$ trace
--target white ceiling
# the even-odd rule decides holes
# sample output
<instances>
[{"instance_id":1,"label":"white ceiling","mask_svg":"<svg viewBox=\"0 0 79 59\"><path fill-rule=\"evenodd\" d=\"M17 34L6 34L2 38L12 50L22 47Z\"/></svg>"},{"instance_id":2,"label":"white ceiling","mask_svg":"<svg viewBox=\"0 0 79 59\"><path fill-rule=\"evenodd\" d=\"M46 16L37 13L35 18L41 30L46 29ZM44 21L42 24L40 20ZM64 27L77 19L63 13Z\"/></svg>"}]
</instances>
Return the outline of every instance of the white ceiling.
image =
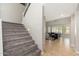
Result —
<instances>
[{"instance_id":1,"label":"white ceiling","mask_svg":"<svg viewBox=\"0 0 79 59\"><path fill-rule=\"evenodd\" d=\"M46 19L46 21L49 21L54 20L60 18L66 17L70 16L76 11L77 3L46 3L48 4L44 4L44 15Z\"/></svg>"}]
</instances>

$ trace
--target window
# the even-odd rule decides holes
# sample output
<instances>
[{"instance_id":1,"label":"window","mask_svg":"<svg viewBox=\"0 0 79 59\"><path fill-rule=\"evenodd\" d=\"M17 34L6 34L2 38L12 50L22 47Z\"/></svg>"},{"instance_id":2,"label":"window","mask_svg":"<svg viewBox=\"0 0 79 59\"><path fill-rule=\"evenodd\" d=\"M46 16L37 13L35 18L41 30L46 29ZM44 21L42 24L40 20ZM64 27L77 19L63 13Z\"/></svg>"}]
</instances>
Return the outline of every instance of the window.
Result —
<instances>
[{"instance_id":1,"label":"window","mask_svg":"<svg viewBox=\"0 0 79 59\"><path fill-rule=\"evenodd\" d=\"M48 33L51 32L51 27L49 25L48 29Z\"/></svg>"},{"instance_id":2,"label":"window","mask_svg":"<svg viewBox=\"0 0 79 59\"><path fill-rule=\"evenodd\" d=\"M61 33L62 33L62 26L58 28L58 32Z\"/></svg>"},{"instance_id":3,"label":"window","mask_svg":"<svg viewBox=\"0 0 79 59\"><path fill-rule=\"evenodd\" d=\"M59 28L57 27L52 27L52 32L59 32Z\"/></svg>"},{"instance_id":4,"label":"window","mask_svg":"<svg viewBox=\"0 0 79 59\"><path fill-rule=\"evenodd\" d=\"M68 26L66 26L66 32L64 33L69 34L70 32L70 27Z\"/></svg>"}]
</instances>

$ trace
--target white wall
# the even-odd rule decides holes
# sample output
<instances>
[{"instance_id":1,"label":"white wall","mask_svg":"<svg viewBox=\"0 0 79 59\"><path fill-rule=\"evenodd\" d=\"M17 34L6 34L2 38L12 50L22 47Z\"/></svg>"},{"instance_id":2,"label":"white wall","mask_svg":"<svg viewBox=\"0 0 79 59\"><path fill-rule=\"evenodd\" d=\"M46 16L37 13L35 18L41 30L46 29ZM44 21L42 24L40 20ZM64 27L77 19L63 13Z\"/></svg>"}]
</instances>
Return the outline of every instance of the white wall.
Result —
<instances>
[{"instance_id":1,"label":"white wall","mask_svg":"<svg viewBox=\"0 0 79 59\"><path fill-rule=\"evenodd\" d=\"M76 32L75 30L76 36L76 40L75 38L76 44L76 51L78 51L79 53L79 9L75 14L75 20L76 30L75 28Z\"/></svg>"},{"instance_id":2,"label":"white wall","mask_svg":"<svg viewBox=\"0 0 79 59\"><path fill-rule=\"evenodd\" d=\"M71 18L71 35L70 46L74 48L75 48L76 44L76 36L75 29L76 31L75 26L76 26L75 23L75 15L72 15Z\"/></svg>"},{"instance_id":3,"label":"white wall","mask_svg":"<svg viewBox=\"0 0 79 59\"><path fill-rule=\"evenodd\" d=\"M2 3L0 4L1 6L1 12L0 10L1 14L1 19L4 21L17 23L21 23L22 21L22 13L24 10L24 6L18 3Z\"/></svg>"},{"instance_id":4,"label":"white wall","mask_svg":"<svg viewBox=\"0 0 79 59\"><path fill-rule=\"evenodd\" d=\"M74 48L77 54L78 53L79 55L79 9L76 9L78 10L74 13L74 17L71 18L72 21L71 24L72 29L71 27L72 32L71 35L72 35L72 39L71 43Z\"/></svg>"},{"instance_id":5,"label":"white wall","mask_svg":"<svg viewBox=\"0 0 79 59\"><path fill-rule=\"evenodd\" d=\"M1 2L0 4L0 19L1 17Z\"/></svg>"},{"instance_id":6,"label":"white wall","mask_svg":"<svg viewBox=\"0 0 79 59\"><path fill-rule=\"evenodd\" d=\"M42 18L42 4L40 3L41 4L37 3L32 3L29 8L25 16L25 17L22 22L28 30L30 33L33 39L34 41L35 39L35 42L41 50L43 49L42 46L42 38L43 40L42 33L43 35L42 30L42 23L43 25Z\"/></svg>"},{"instance_id":7,"label":"white wall","mask_svg":"<svg viewBox=\"0 0 79 59\"><path fill-rule=\"evenodd\" d=\"M1 23L2 20L0 18L0 56L4 55L3 54L3 44L2 41L3 43L2 38L2 21Z\"/></svg>"}]
</instances>

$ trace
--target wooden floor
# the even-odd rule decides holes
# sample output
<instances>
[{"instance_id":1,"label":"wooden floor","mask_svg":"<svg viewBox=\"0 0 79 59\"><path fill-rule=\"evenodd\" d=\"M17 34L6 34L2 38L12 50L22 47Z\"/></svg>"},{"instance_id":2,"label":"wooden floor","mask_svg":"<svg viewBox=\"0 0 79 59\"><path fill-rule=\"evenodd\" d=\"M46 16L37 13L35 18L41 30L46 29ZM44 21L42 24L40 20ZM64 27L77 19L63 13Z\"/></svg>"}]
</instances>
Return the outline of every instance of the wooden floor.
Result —
<instances>
[{"instance_id":1,"label":"wooden floor","mask_svg":"<svg viewBox=\"0 0 79 59\"><path fill-rule=\"evenodd\" d=\"M61 38L57 40L52 41L54 40L46 40L45 43L45 48L43 52L43 56L75 56L75 50L74 52L73 48L70 48L70 44L69 40L71 39L68 38Z\"/></svg>"}]
</instances>

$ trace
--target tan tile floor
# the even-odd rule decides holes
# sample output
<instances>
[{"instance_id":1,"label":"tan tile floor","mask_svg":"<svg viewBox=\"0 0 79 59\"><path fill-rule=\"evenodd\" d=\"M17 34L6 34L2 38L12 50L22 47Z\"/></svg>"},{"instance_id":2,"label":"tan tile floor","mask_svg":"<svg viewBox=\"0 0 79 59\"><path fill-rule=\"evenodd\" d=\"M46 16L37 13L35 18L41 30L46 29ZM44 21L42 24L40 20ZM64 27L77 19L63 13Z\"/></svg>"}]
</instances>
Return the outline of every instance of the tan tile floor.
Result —
<instances>
[{"instance_id":1,"label":"tan tile floor","mask_svg":"<svg viewBox=\"0 0 79 59\"><path fill-rule=\"evenodd\" d=\"M75 56L75 52L72 47L71 49L70 46L69 40L71 39L68 38L61 38L59 39L54 41L50 40L46 40L45 43L45 48L43 52L43 56Z\"/></svg>"}]
</instances>

